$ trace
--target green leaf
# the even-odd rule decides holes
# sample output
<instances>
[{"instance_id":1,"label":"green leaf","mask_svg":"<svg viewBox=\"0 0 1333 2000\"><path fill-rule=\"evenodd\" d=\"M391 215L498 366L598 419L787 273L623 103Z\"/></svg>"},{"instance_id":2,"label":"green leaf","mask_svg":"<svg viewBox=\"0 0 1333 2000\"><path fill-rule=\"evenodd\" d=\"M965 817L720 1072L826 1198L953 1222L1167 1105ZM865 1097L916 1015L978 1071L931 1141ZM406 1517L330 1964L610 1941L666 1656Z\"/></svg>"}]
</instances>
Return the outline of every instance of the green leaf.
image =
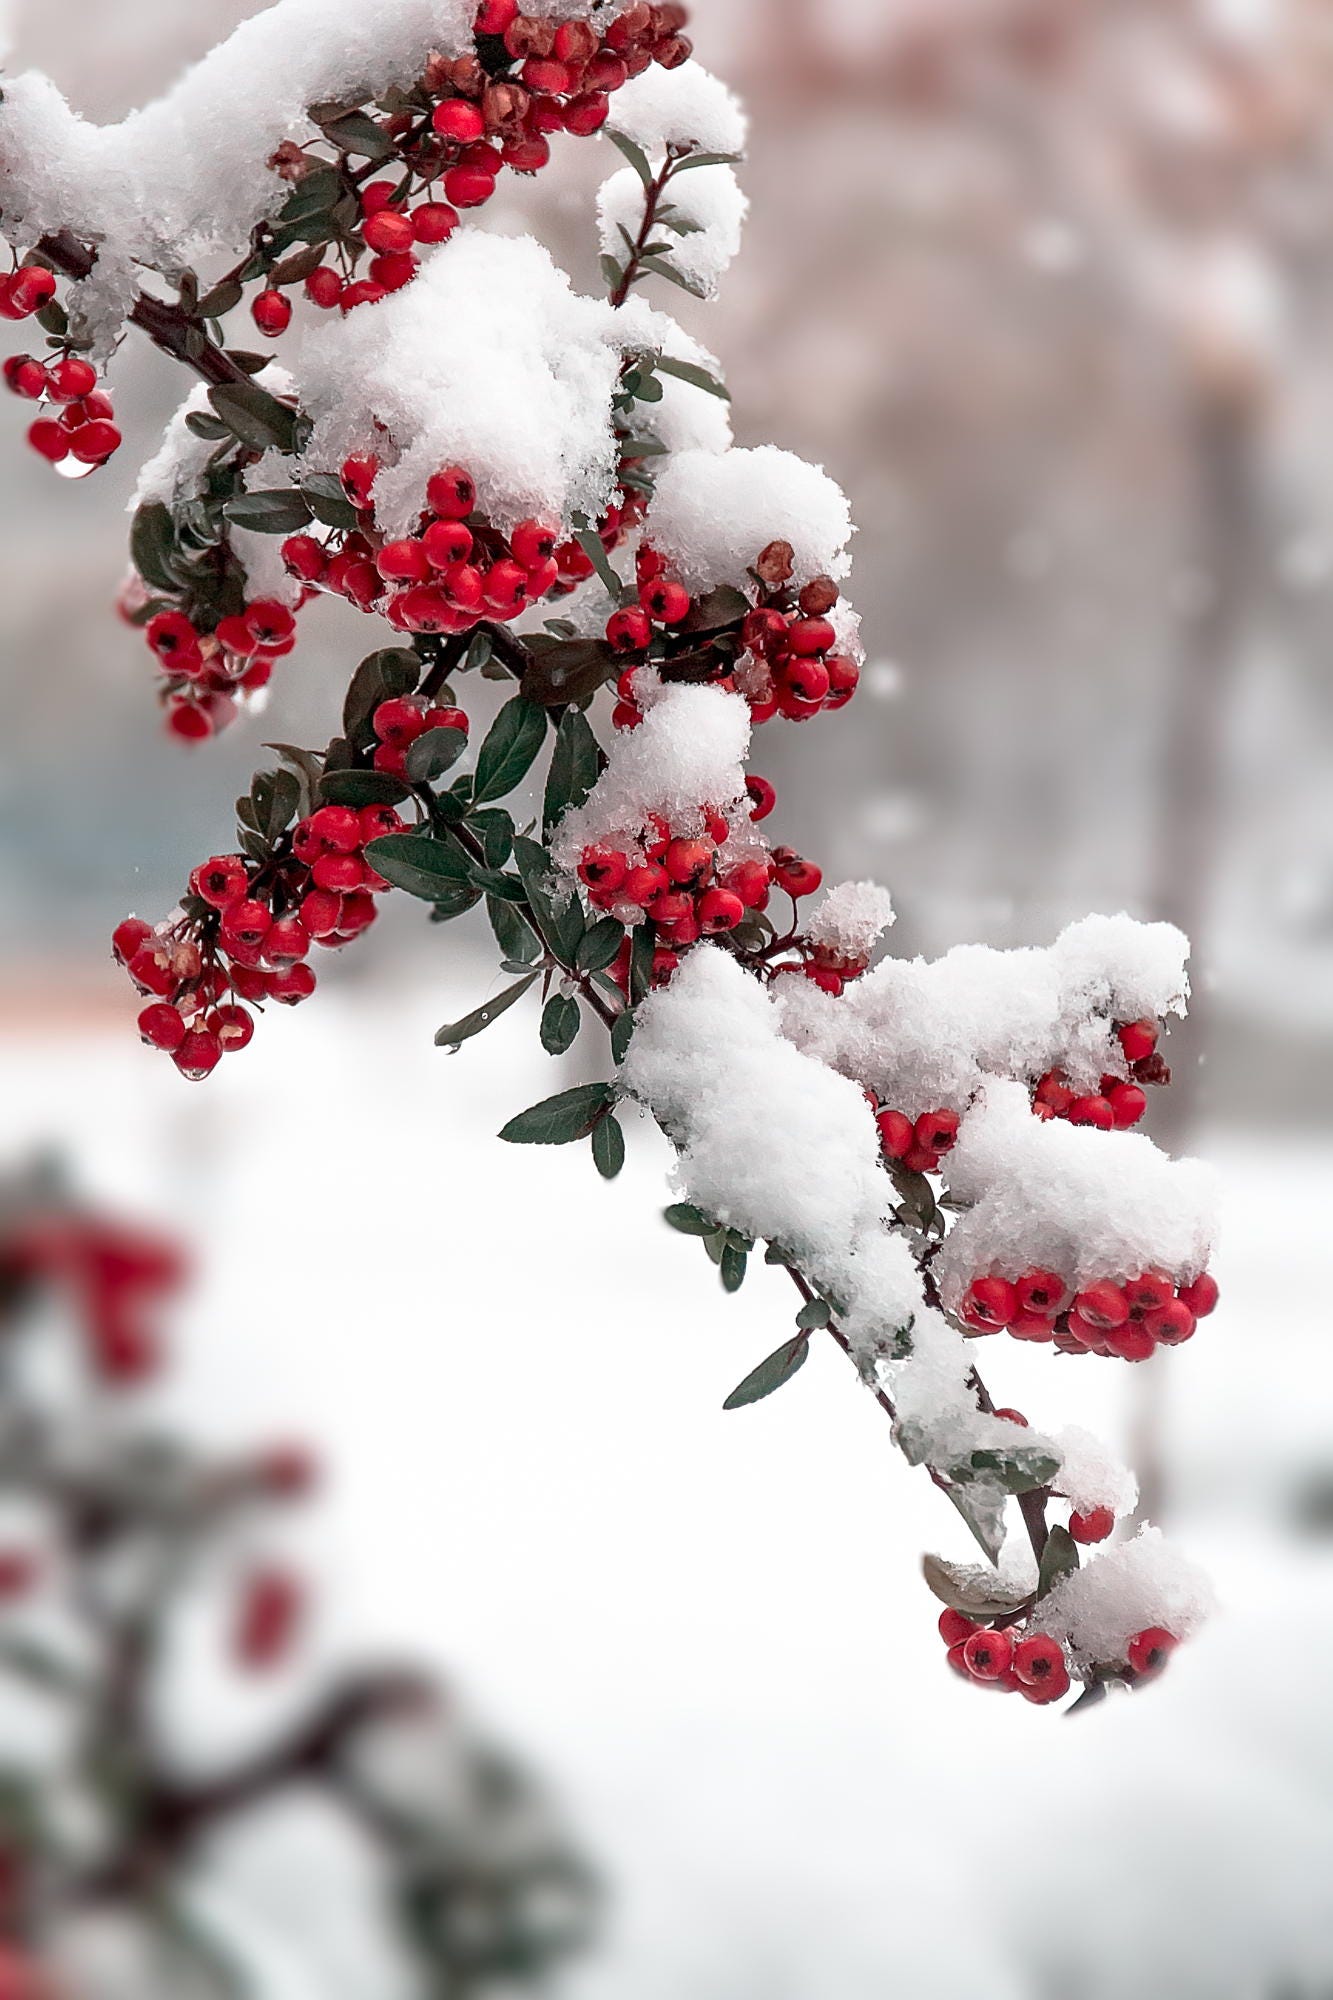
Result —
<instances>
[{"instance_id":1,"label":"green leaf","mask_svg":"<svg viewBox=\"0 0 1333 2000\"><path fill-rule=\"evenodd\" d=\"M797 1327L806 1331L823 1329L828 1326L831 1316L831 1310L826 1300L815 1298L804 1303L796 1316Z\"/></svg>"},{"instance_id":2,"label":"green leaf","mask_svg":"<svg viewBox=\"0 0 1333 2000\"><path fill-rule=\"evenodd\" d=\"M710 1236L717 1232L718 1224L693 1204L682 1202L669 1205L663 1212L664 1218L672 1228L684 1234L702 1237Z\"/></svg>"},{"instance_id":3,"label":"green leaf","mask_svg":"<svg viewBox=\"0 0 1333 2000\"><path fill-rule=\"evenodd\" d=\"M216 413L241 442L259 451L275 448L289 454L295 447L297 412L251 381L214 385L208 392L210 402Z\"/></svg>"},{"instance_id":4,"label":"green leaf","mask_svg":"<svg viewBox=\"0 0 1333 2000\"><path fill-rule=\"evenodd\" d=\"M200 317L208 319L218 319L230 312L243 298L243 287L235 278L228 278L212 288L198 301L197 312Z\"/></svg>"},{"instance_id":5,"label":"green leaf","mask_svg":"<svg viewBox=\"0 0 1333 2000\"><path fill-rule=\"evenodd\" d=\"M1039 1600L1046 1597L1059 1583L1079 1570L1080 1560L1078 1545L1064 1526L1057 1525L1050 1527L1040 1561L1037 1595Z\"/></svg>"},{"instance_id":6,"label":"green leaf","mask_svg":"<svg viewBox=\"0 0 1333 2000\"><path fill-rule=\"evenodd\" d=\"M608 127L606 135L633 167L645 189L651 189L655 178L644 150L633 140L626 135Z\"/></svg>"},{"instance_id":7,"label":"green leaf","mask_svg":"<svg viewBox=\"0 0 1333 2000\"><path fill-rule=\"evenodd\" d=\"M728 1411L762 1400L783 1386L798 1372L808 1357L809 1345L807 1336L802 1335L785 1343L762 1361L731 1393L723 1403L723 1409Z\"/></svg>"},{"instance_id":8,"label":"green leaf","mask_svg":"<svg viewBox=\"0 0 1333 2000\"><path fill-rule=\"evenodd\" d=\"M548 835L565 812L582 804L600 775L605 759L585 713L571 706L564 713L557 728L544 796L543 825Z\"/></svg>"},{"instance_id":9,"label":"green leaf","mask_svg":"<svg viewBox=\"0 0 1333 2000\"><path fill-rule=\"evenodd\" d=\"M712 152L693 153L673 164L673 176L689 169L722 164L737 164L743 161L744 155L740 153Z\"/></svg>"},{"instance_id":10,"label":"green leaf","mask_svg":"<svg viewBox=\"0 0 1333 2000\"><path fill-rule=\"evenodd\" d=\"M599 258L599 266L604 282L611 291L617 290L624 279L624 270L616 258L609 253L602 253Z\"/></svg>"},{"instance_id":11,"label":"green leaf","mask_svg":"<svg viewBox=\"0 0 1333 2000\"><path fill-rule=\"evenodd\" d=\"M575 528L575 537L593 565L596 572L615 604L619 604L624 593L625 587L610 564L606 550L599 534L587 524Z\"/></svg>"},{"instance_id":12,"label":"green leaf","mask_svg":"<svg viewBox=\"0 0 1333 2000\"><path fill-rule=\"evenodd\" d=\"M520 979L494 999L485 1003L456 1023L440 1027L434 1038L436 1045L456 1049L464 1041L483 1031L520 999L539 976L534 972Z\"/></svg>"},{"instance_id":13,"label":"green leaf","mask_svg":"<svg viewBox=\"0 0 1333 2000\"><path fill-rule=\"evenodd\" d=\"M543 1101L511 1119L500 1131L500 1138L511 1143L536 1144L564 1144L586 1137L615 1101L616 1093L614 1084L602 1082L577 1086Z\"/></svg>"},{"instance_id":14,"label":"green leaf","mask_svg":"<svg viewBox=\"0 0 1333 2000\"><path fill-rule=\"evenodd\" d=\"M155 501L143 504L136 510L131 528L130 551L136 569L149 585L175 595L181 586L170 565L175 543L171 512L164 503Z\"/></svg>"},{"instance_id":15,"label":"green leaf","mask_svg":"<svg viewBox=\"0 0 1333 2000\"><path fill-rule=\"evenodd\" d=\"M451 727L436 727L428 730L414 740L406 752L406 773L414 783L425 784L443 775L465 752L468 740L466 731Z\"/></svg>"},{"instance_id":16,"label":"green leaf","mask_svg":"<svg viewBox=\"0 0 1333 2000\"><path fill-rule=\"evenodd\" d=\"M719 1262L719 1270L723 1287L729 1294L738 1291L744 1282L747 1268L747 1253L731 1240L724 1246Z\"/></svg>"},{"instance_id":17,"label":"green leaf","mask_svg":"<svg viewBox=\"0 0 1333 2000\"><path fill-rule=\"evenodd\" d=\"M317 122L327 138L342 151L371 160L387 159L394 151L394 142L391 136L362 111L353 111Z\"/></svg>"},{"instance_id":18,"label":"green leaf","mask_svg":"<svg viewBox=\"0 0 1333 2000\"><path fill-rule=\"evenodd\" d=\"M502 869L512 856L515 832L512 816L502 808L495 807L470 814L470 825L481 841L487 866L493 870Z\"/></svg>"},{"instance_id":19,"label":"green leaf","mask_svg":"<svg viewBox=\"0 0 1333 2000\"><path fill-rule=\"evenodd\" d=\"M617 1016L610 1030L609 1041L613 1059L618 1066L623 1063L633 1034L635 1018L633 1012L628 1009Z\"/></svg>"},{"instance_id":20,"label":"green leaf","mask_svg":"<svg viewBox=\"0 0 1333 2000\"><path fill-rule=\"evenodd\" d=\"M370 865L396 887L425 900L434 901L447 894L471 887L467 862L456 848L421 834L392 834L370 842L365 852Z\"/></svg>"},{"instance_id":21,"label":"green leaf","mask_svg":"<svg viewBox=\"0 0 1333 2000\"><path fill-rule=\"evenodd\" d=\"M644 923L633 932L633 940L629 978L629 997L632 1005L636 1005L644 998L650 989L653 958L656 947L654 928L651 923Z\"/></svg>"},{"instance_id":22,"label":"green leaf","mask_svg":"<svg viewBox=\"0 0 1333 2000\"><path fill-rule=\"evenodd\" d=\"M300 782L296 774L287 768L272 773L272 786L269 794L265 832L269 843L274 842L296 816L300 801Z\"/></svg>"},{"instance_id":23,"label":"green leaf","mask_svg":"<svg viewBox=\"0 0 1333 2000\"><path fill-rule=\"evenodd\" d=\"M562 1056L572 1045L577 1036L581 1023L581 1013L577 1001L570 995L554 994L547 1002L542 1015L540 1030L540 1038L543 1048L552 1056Z\"/></svg>"},{"instance_id":24,"label":"green leaf","mask_svg":"<svg viewBox=\"0 0 1333 2000\"><path fill-rule=\"evenodd\" d=\"M708 296L707 291L677 270L662 256L643 255L640 260L640 268L667 280L696 298L704 299Z\"/></svg>"},{"instance_id":25,"label":"green leaf","mask_svg":"<svg viewBox=\"0 0 1333 2000\"><path fill-rule=\"evenodd\" d=\"M323 524L338 529L354 529L357 524L358 514L337 474L317 473L309 475L303 480L301 489L309 502L314 517Z\"/></svg>"},{"instance_id":26,"label":"green leaf","mask_svg":"<svg viewBox=\"0 0 1333 2000\"><path fill-rule=\"evenodd\" d=\"M541 942L521 912L509 901L491 894L486 900L488 917L494 934L505 958L518 963L530 963L538 957L542 950Z\"/></svg>"},{"instance_id":27,"label":"green leaf","mask_svg":"<svg viewBox=\"0 0 1333 2000\"><path fill-rule=\"evenodd\" d=\"M546 732L545 711L518 693L500 709L478 753L473 801L478 804L507 795L521 782L540 751Z\"/></svg>"},{"instance_id":28,"label":"green leaf","mask_svg":"<svg viewBox=\"0 0 1333 2000\"><path fill-rule=\"evenodd\" d=\"M514 859L529 900L542 932L564 964L571 964L585 927L582 908L571 884L554 873L545 849L525 836L514 840Z\"/></svg>"},{"instance_id":29,"label":"green leaf","mask_svg":"<svg viewBox=\"0 0 1333 2000\"><path fill-rule=\"evenodd\" d=\"M308 525L312 512L302 493L297 489L275 490L239 494L225 503L223 511L226 517L233 525L259 533L289 535Z\"/></svg>"},{"instance_id":30,"label":"green leaf","mask_svg":"<svg viewBox=\"0 0 1333 2000\"><path fill-rule=\"evenodd\" d=\"M587 930L579 942L574 961L577 970L591 972L602 970L613 962L619 952L625 936L623 927L612 917L607 916L600 919Z\"/></svg>"},{"instance_id":31,"label":"green leaf","mask_svg":"<svg viewBox=\"0 0 1333 2000\"><path fill-rule=\"evenodd\" d=\"M337 804L356 807L371 805L396 806L409 796L408 788L401 779L390 773L371 770L353 770L326 771L320 782L319 795L321 804Z\"/></svg>"},{"instance_id":32,"label":"green leaf","mask_svg":"<svg viewBox=\"0 0 1333 2000\"><path fill-rule=\"evenodd\" d=\"M998 1575L993 1570L983 1571L951 1563L931 1553L922 1557L923 1576L932 1593L944 1604L978 1620L1010 1615L1029 1601L1030 1592L1001 1589Z\"/></svg>"},{"instance_id":33,"label":"green leaf","mask_svg":"<svg viewBox=\"0 0 1333 2000\"><path fill-rule=\"evenodd\" d=\"M616 1116L611 1113L594 1126L591 1135L591 1144L594 1161L600 1175L607 1180L614 1179L623 1168L626 1151L624 1133Z\"/></svg>"}]
</instances>

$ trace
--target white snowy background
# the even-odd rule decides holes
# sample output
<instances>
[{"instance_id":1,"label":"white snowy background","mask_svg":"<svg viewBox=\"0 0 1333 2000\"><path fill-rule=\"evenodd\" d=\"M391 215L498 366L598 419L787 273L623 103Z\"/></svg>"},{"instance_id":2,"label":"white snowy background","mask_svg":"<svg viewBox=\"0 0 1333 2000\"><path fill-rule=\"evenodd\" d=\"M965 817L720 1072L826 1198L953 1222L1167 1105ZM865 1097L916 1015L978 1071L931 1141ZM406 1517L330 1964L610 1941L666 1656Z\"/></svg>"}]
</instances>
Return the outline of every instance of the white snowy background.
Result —
<instances>
[{"instance_id":1,"label":"white snowy background","mask_svg":"<svg viewBox=\"0 0 1333 2000\"><path fill-rule=\"evenodd\" d=\"M432 1049L432 1030L482 998L490 975L475 931L423 932L414 910L395 910L307 1009L278 1019L203 1089L140 1050L101 939L126 908L164 908L189 862L218 843L258 737L243 728L195 759L153 740L142 651L105 613L121 564L119 507L153 431L145 420L113 469L72 490L27 459L7 410L0 613L6 680L4 1025L0 1061L7 1159L37 1141L62 1145L90 1192L176 1223L200 1251L172 1407L221 1438L297 1429L319 1441L335 1478L300 1537L334 1607L304 1671L365 1647L425 1652L545 1775L611 1889L606 1948L569 1979L569 2000L847 2000L987 1992L1001 2000L1322 2000L1333 1987L1333 1742L1326 1715L1333 1590L1328 1310L1330 881L1326 805L1333 503L1316 443L1328 382L1316 283L1284 294L1281 352L1257 435L1258 553L1224 721L1225 799L1207 882L1177 885L1203 919L1200 1016L1180 1045L1202 1117L1189 1142L1224 1171L1223 1307L1188 1347L1137 1371L990 1346L992 1387L1039 1422L1084 1421L1138 1455L1151 1428L1166 1469L1169 1529L1215 1576L1222 1610L1156 1689L1070 1721L986 1697L946 1673L917 1554L959 1544L937 1496L888 1449L887 1425L831 1349L774 1402L724 1417L721 1398L786 1326L790 1307L770 1272L727 1301L699 1248L659 1224L666 1149L644 1128L610 1189L581 1150L526 1153L492 1137L511 1111L592 1071L548 1062L521 1007L457 1058ZM1183 915L1153 886L1164 686L1201 588L1161 352L1147 309L1106 312L1106 265L1007 126L954 106L914 120L866 95L849 110L779 55L800 7L715 0L700 51L748 93L756 127L750 238L707 336L731 365L742 442L773 436L828 463L852 493L872 669L855 708L774 742L785 829L841 872L873 870L894 886L905 948L1040 941L1088 907ZM218 1894L270 1969L277 2000L388 2000L354 1894L308 1893L325 1835L309 1821L220 1858ZM100 116L141 98L250 8L34 0L13 10L20 49ZM1313 154L1277 216L1229 189L1228 238L1266 284L1297 238L1305 275L1327 269L1328 180ZM370 628L318 613L274 698L282 737L322 736L345 661ZM587 276L606 148L572 148L529 203L540 234ZM218 1745L266 1722L202 1672L180 1707L181 1741ZM123 403L176 401L167 367L128 351L117 367ZM996 158L1010 211L957 221ZM1256 4L1227 13L1276 46L1294 9ZM891 11L838 8L839 48ZM975 299L1005 302L980 344ZM1060 128L1058 92L1028 103Z\"/></svg>"}]
</instances>

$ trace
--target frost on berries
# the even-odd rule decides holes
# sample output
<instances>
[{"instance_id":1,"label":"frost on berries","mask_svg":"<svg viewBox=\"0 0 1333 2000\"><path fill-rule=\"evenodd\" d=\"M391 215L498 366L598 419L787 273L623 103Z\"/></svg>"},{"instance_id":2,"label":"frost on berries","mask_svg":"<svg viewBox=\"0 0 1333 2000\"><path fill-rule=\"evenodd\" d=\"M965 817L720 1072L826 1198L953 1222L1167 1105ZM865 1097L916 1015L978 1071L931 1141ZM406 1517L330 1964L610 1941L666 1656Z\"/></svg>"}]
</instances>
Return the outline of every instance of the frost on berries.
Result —
<instances>
[{"instance_id":1,"label":"frost on berries","mask_svg":"<svg viewBox=\"0 0 1333 2000\"><path fill-rule=\"evenodd\" d=\"M1115 1539L1135 1500L1134 1478L1088 1435L994 1402L977 1362L1012 1339L1135 1365L1191 1340L1214 1307L1212 1176L1135 1132L1169 1078L1168 1039L1189 998L1183 935L1121 914L1084 918L1047 945L1006 952L965 944L930 962L887 952L894 902L874 881L832 881L784 836L784 802L760 768L765 731L839 727L865 658L849 596L853 521L836 481L780 446L736 447L718 361L646 294L659 281L711 298L741 242L745 119L733 95L694 61L682 6L564 0L547 15L506 0L398 0L378 9L277 0L152 106L107 129L77 119L41 77L6 86L0 204L18 256L0 312L41 324L50 351L11 362L7 386L34 407L32 443L62 470L96 467L119 441L97 372L130 326L201 376L138 481L121 615L142 634L167 728L198 744L281 693L281 669L316 598L355 609L374 635L324 747L279 744L170 915L118 925L112 947L138 993L140 1036L197 1081L247 1046L265 1009L309 998L323 954L359 939L391 891L421 900L437 925L484 913L507 981L436 1037L453 1049L526 1000L552 1057L589 1029L608 1035L607 1071L511 1118L507 1142L584 1142L605 1178L625 1161L625 1104L646 1106L676 1149L675 1228L700 1238L730 1292L760 1247L799 1293L795 1327L727 1398L737 1408L785 1386L817 1343L841 1348L892 1422L894 1443L949 1496L986 1557L980 1576L937 1563L949 1661L965 1679L1040 1703L1151 1677L1198 1621L1166 1569ZM558 135L585 142L601 131L618 156L596 203L604 297L580 294L541 243L491 229L486 208L507 177L547 171ZM469 676L505 684L494 721L474 731ZM251 1608L254 1647L291 1614L272 1587ZM1138 1579L1113 1630L1096 1605L1125 1567ZM156 269L174 298L138 294L139 268ZM192 259L234 263L204 289ZM1031 1560L1005 1539L1016 1513Z\"/></svg>"}]
</instances>

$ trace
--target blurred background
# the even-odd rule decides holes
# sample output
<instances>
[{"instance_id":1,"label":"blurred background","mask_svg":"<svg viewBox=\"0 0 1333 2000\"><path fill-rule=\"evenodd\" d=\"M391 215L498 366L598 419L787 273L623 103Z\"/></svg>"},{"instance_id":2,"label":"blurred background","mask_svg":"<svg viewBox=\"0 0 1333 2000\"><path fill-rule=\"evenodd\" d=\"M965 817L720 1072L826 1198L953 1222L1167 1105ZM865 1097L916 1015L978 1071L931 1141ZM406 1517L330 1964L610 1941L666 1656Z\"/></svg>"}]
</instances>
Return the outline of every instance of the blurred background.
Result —
<instances>
[{"instance_id":1,"label":"blurred background","mask_svg":"<svg viewBox=\"0 0 1333 2000\"><path fill-rule=\"evenodd\" d=\"M548 1775L611 1888L603 1948L567 1976L576 2000L847 2000L989 1991L1014 2000L1326 2000L1333 1991L1333 1767L1324 1664L1333 1630L1333 1478L1325 1212L1333 1195L1333 824L1330 820L1333 481L1326 444L1333 391L1333 16L1324 0L702 0L696 49L749 100L748 237L719 304L679 313L728 367L739 442L777 441L824 463L851 494L869 667L853 710L798 732L770 725L757 763L780 787L783 834L839 875L873 873L895 892L898 952L1040 942L1087 909L1171 917L1194 936L1195 1011L1169 1045L1176 1082L1152 1107L1154 1137L1215 1159L1225 1175L1223 1309L1189 1348L1131 1373L996 1356L992 1387L1035 1417L1109 1430L1138 1463L1156 1515L1216 1575L1223 1611L1148 1699L1109 1703L1070 1724L981 1700L945 1673L916 1554L954 1542L926 1486L896 1461L834 1352L775 1404L723 1418L717 1406L788 1316L766 1273L724 1302L695 1247L659 1225L666 1149L644 1130L611 1189L579 1157L519 1157L490 1137L510 1112L580 1075L543 1057L521 1008L455 1059L431 1048L432 1029L485 997L489 938L390 907L372 939L204 1088L142 1051L104 939L127 909L155 918L219 844L264 735L322 743L369 627L322 601L276 677L270 714L192 755L158 736L143 645L111 616L135 467L183 390L165 360L128 341L112 372L130 447L94 479L68 486L22 447L20 406L7 410L0 618L6 680L1 1085L12 1142L62 1140L92 1187L170 1219L199 1245L200 1277L171 1394L206 1427L300 1418L338 1473L323 1524L346 1615L361 1633L437 1656ZM119 116L253 9L227 0L17 0L13 63L46 68L89 116ZM610 149L575 143L495 226L534 229L585 286L596 286L592 199ZM380 2000L375 1974L351 1958L283 1991Z\"/></svg>"}]
</instances>

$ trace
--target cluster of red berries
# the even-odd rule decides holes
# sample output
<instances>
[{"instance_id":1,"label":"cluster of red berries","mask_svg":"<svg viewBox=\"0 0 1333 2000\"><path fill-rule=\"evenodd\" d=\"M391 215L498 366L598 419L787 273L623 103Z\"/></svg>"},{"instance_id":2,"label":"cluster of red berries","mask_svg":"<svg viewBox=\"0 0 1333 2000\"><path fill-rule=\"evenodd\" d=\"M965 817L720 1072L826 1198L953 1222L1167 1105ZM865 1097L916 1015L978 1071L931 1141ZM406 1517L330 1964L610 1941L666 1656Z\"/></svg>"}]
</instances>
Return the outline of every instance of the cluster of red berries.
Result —
<instances>
[{"instance_id":1,"label":"cluster of red berries","mask_svg":"<svg viewBox=\"0 0 1333 2000\"><path fill-rule=\"evenodd\" d=\"M939 1619L938 1630L948 1649L948 1663L970 1682L1021 1694L1028 1700L1041 1705L1059 1700L1070 1689L1071 1679L1063 1647L1051 1635L1036 1633L1025 1637L1012 1628L985 1626L950 1608ZM1128 1676L1137 1682L1159 1673L1179 1641L1165 1627L1153 1626L1134 1634L1127 1643L1124 1666Z\"/></svg>"},{"instance_id":2,"label":"cluster of red berries","mask_svg":"<svg viewBox=\"0 0 1333 2000\"><path fill-rule=\"evenodd\" d=\"M181 1284L186 1266L175 1246L161 1238L95 1217L56 1210L36 1215L6 1232L0 1251L0 1275L7 1286L39 1282L56 1286L67 1292L75 1308L89 1366L99 1381L108 1388L130 1388L150 1378L159 1368L161 1352L155 1324L156 1310L162 1298Z\"/></svg>"},{"instance_id":3,"label":"cluster of red berries","mask_svg":"<svg viewBox=\"0 0 1333 2000\"><path fill-rule=\"evenodd\" d=\"M880 1106L872 1093L867 1093L874 1108L882 1152L886 1158L916 1172L935 1172L956 1141L961 1120L955 1111L944 1109L923 1113L914 1120L898 1110Z\"/></svg>"},{"instance_id":4,"label":"cluster of red berries","mask_svg":"<svg viewBox=\"0 0 1333 2000\"><path fill-rule=\"evenodd\" d=\"M1064 1651L1060 1643L1045 1633L1022 1636L1005 1627L989 1628L953 1609L945 1609L938 1622L939 1633L948 1648L948 1664L966 1679L978 1685L1021 1694L1025 1699L1041 1706L1061 1699L1070 1690L1071 1678Z\"/></svg>"},{"instance_id":5,"label":"cluster of red berries","mask_svg":"<svg viewBox=\"0 0 1333 2000\"><path fill-rule=\"evenodd\" d=\"M242 612L221 618L211 631L204 630L181 608L157 612L144 627L145 638L166 676L164 688L168 729L186 741L202 740L222 730L235 716L238 697L267 686L276 659L290 652L295 644L295 617L292 609L274 599L249 603Z\"/></svg>"},{"instance_id":6,"label":"cluster of red berries","mask_svg":"<svg viewBox=\"0 0 1333 2000\"><path fill-rule=\"evenodd\" d=\"M114 412L110 396L97 387L98 378L94 366L82 356L67 353L49 364L29 354L8 357L3 366L4 381L11 392L27 400L54 406L59 414L37 418L28 429L28 441L35 451L53 465L69 460L87 472L107 462L120 446L123 436L113 420ZM28 266L22 270L50 278L44 267Z\"/></svg>"},{"instance_id":7,"label":"cluster of red berries","mask_svg":"<svg viewBox=\"0 0 1333 2000\"><path fill-rule=\"evenodd\" d=\"M631 4L601 31L585 20L559 21L520 13L516 0L485 0L476 17L476 34L503 42L503 57L518 67L508 76L474 57L433 57L422 81L438 100L424 122L407 110L385 120L382 130L397 146L409 171L404 181L375 180L360 190L359 236L372 255L366 278L350 279L332 264L321 263L303 279L306 296L320 309L348 311L380 300L412 280L418 268L418 248L446 241L459 224L459 211L480 208L492 198L502 169L533 176L548 164L552 134L593 135L607 122L610 95L653 63L673 69L689 58L692 45L682 32L688 17L683 6ZM285 290L271 285L252 302L253 319L265 337L279 337L291 322L293 306ZM414 182L427 197L412 202Z\"/></svg>"},{"instance_id":8,"label":"cluster of red berries","mask_svg":"<svg viewBox=\"0 0 1333 2000\"><path fill-rule=\"evenodd\" d=\"M465 468L450 465L432 476L427 485L427 512L412 535L388 540L375 529L371 491L380 467L377 457L366 455L349 458L340 469L343 487L363 518L360 526L333 545L303 533L288 538L282 545L283 564L307 591L337 594L364 611L378 611L398 632L460 634L483 620L509 622L553 591L569 588L593 567L578 543L561 544L557 529L534 519L522 521L506 536L477 515L475 481Z\"/></svg>"},{"instance_id":9,"label":"cluster of red berries","mask_svg":"<svg viewBox=\"0 0 1333 2000\"><path fill-rule=\"evenodd\" d=\"M1060 1351L1073 1354L1092 1353L1135 1361L1147 1360L1159 1345L1177 1346L1192 1337L1198 1320L1214 1311L1219 1295L1217 1283L1207 1272L1180 1286L1162 1272L1149 1271L1123 1283L1100 1280L1075 1293L1062 1277L1051 1270L1032 1269L1013 1281L997 1275L977 1276L967 1288L957 1315L973 1336L1005 1331L1019 1339L1053 1343Z\"/></svg>"},{"instance_id":10,"label":"cluster of red berries","mask_svg":"<svg viewBox=\"0 0 1333 2000\"><path fill-rule=\"evenodd\" d=\"M291 1006L309 997L318 982L307 960L315 944L335 950L361 934L377 917L374 895L390 886L366 862L363 851L369 842L402 829L403 823L392 807L326 805L297 824L284 859L258 865L239 855L215 856L194 870L190 888L202 913L155 931L139 918L127 918L113 934L113 949L141 993L151 998L138 1017L144 1043L169 1053L181 1073L197 1081L210 1074L225 1053L245 1047L253 1037L254 1019L247 1007L270 999Z\"/></svg>"},{"instance_id":11,"label":"cluster of red berries","mask_svg":"<svg viewBox=\"0 0 1333 2000\"><path fill-rule=\"evenodd\" d=\"M836 604L840 592L832 580L821 576L804 586L792 611L765 604L749 610L741 623L740 636L745 652L738 668L712 684L744 694L756 724L781 714L793 720L805 720L825 709L840 708L850 701L859 680L859 669L853 659L833 652L837 634L825 614ZM612 651L641 660L660 632L684 626L696 603L659 553L646 543L636 553L637 603L623 606L611 615L604 631ZM643 718L633 690L634 666L622 673L613 720L618 728L633 728ZM755 576L791 564L790 546L771 543L756 561Z\"/></svg>"},{"instance_id":12,"label":"cluster of red berries","mask_svg":"<svg viewBox=\"0 0 1333 2000\"><path fill-rule=\"evenodd\" d=\"M1160 1030L1157 1022L1147 1018L1117 1025L1116 1034L1130 1072L1129 1080L1110 1074L1101 1077L1098 1092L1077 1092L1060 1068L1049 1070L1034 1086L1033 1111L1042 1119L1057 1118L1106 1130L1132 1128L1146 1113L1147 1099L1143 1085L1160 1085L1170 1081L1170 1071L1157 1049Z\"/></svg>"},{"instance_id":13,"label":"cluster of red berries","mask_svg":"<svg viewBox=\"0 0 1333 2000\"><path fill-rule=\"evenodd\" d=\"M751 910L764 910L774 886L797 898L814 894L823 879L820 869L788 848L743 851L733 860L724 853L733 831L725 813L707 807L700 833L678 830L660 814L652 814L635 842L598 842L584 849L577 871L593 907L621 914L632 923L648 917L663 950L673 954L707 936L719 936L735 929Z\"/></svg>"}]
</instances>

